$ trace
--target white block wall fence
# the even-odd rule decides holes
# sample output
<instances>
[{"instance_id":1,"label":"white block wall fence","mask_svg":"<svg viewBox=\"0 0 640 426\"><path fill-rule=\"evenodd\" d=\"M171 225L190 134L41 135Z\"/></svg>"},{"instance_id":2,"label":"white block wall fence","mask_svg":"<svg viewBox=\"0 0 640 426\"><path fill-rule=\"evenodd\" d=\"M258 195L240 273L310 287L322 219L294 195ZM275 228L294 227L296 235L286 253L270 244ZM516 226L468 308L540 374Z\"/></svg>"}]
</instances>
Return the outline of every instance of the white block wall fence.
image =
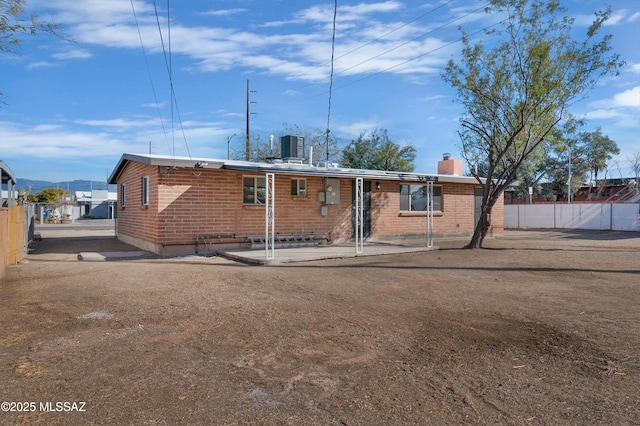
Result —
<instances>
[{"instance_id":1,"label":"white block wall fence","mask_svg":"<svg viewBox=\"0 0 640 426\"><path fill-rule=\"evenodd\" d=\"M640 231L640 203L580 203L578 204L546 204L504 205L504 227L513 229L544 228L629 231Z\"/></svg>"}]
</instances>

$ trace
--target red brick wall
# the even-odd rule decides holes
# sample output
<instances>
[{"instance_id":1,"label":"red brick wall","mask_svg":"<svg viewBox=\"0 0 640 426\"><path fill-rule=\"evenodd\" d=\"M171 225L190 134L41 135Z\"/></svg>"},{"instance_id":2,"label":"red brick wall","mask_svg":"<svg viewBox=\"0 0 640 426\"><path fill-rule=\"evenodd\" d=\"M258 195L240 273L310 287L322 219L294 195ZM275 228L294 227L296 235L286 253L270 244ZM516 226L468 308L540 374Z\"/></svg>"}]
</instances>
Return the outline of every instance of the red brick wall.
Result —
<instances>
[{"instance_id":1,"label":"red brick wall","mask_svg":"<svg viewBox=\"0 0 640 426\"><path fill-rule=\"evenodd\" d=\"M372 185L372 237L421 236L426 235L426 212L401 212L399 208L400 204L400 182L390 181L380 181L380 190L375 189L376 184ZM473 233L475 224L474 211L474 185L449 183L435 183L434 185L443 186L443 212L434 212L434 235L438 237L459 236L469 236ZM504 206L502 200L494 206L492 218L494 222L490 232L501 233L503 229L503 214Z\"/></svg>"},{"instance_id":2,"label":"red brick wall","mask_svg":"<svg viewBox=\"0 0 640 426\"><path fill-rule=\"evenodd\" d=\"M158 252L158 204L157 200L158 168L134 162L130 162L118 180L117 225L118 238L124 241L149 251ZM150 176L150 193L148 206L142 205L142 176ZM122 198L122 183L126 185L125 196L125 206L123 207L121 202Z\"/></svg>"},{"instance_id":3,"label":"red brick wall","mask_svg":"<svg viewBox=\"0 0 640 426\"><path fill-rule=\"evenodd\" d=\"M242 178L253 174L227 170L170 168L168 173L160 173L157 167L130 162L118 180L118 238L142 248L164 255L176 253L193 253L197 235L235 235L239 238L221 240L230 244L236 241L244 241L247 235L261 234L265 232L265 206L243 205ZM275 175L275 233L287 234L330 232L334 240L351 238L351 180L342 179L340 186L340 204L328 205L328 215L323 217L320 213L321 203L317 194L323 190L323 178L307 176L307 197L294 197L290 195L291 179L301 176ZM381 187L378 191L372 181L372 237L380 239L411 235L425 235L426 227L425 213L400 213L399 181L380 181ZM434 214L434 231L436 236L469 235L473 232L473 185L443 184L444 212ZM150 177L150 206L142 206L142 177L146 175ZM494 209L494 218L500 218L500 223L494 224L496 230L502 230L502 203ZM122 182L126 184L126 204L124 209L120 204Z\"/></svg>"}]
</instances>

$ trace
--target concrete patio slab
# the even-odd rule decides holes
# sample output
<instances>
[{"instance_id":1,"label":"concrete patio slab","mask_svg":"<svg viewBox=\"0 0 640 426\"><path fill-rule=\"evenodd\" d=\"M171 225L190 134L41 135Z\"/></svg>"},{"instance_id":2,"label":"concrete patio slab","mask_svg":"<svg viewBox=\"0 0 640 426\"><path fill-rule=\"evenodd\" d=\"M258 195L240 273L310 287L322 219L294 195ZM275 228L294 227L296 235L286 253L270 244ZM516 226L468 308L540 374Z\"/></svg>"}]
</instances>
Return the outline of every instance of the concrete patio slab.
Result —
<instances>
[{"instance_id":1,"label":"concrete patio slab","mask_svg":"<svg viewBox=\"0 0 640 426\"><path fill-rule=\"evenodd\" d=\"M139 257L148 257L153 255L146 251L126 251L124 252L82 252L78 254L78 260L83 261L105 261L110 260L130 258Z\"/></svg>"},{"instance_id":2,"label":"concrete patio slab","mask_svg":"<svg viewBox=\"0 0 640 426\"><path fill-rule=\"evenodd\" d=\"M337 258L344 258L414 252L435 250L438 247L433 247L429 248L425 246L421 247L399 243L383 243L369 242L364 245L363 253L356 253L355 245L340 245L336 244L311 247L301 247L275 248L275 259L267 259L265 249L222 250L217 252L218 256L244 263L263 265L273 265L277 264L318 260Z\"/></svg>"}]
</instances>

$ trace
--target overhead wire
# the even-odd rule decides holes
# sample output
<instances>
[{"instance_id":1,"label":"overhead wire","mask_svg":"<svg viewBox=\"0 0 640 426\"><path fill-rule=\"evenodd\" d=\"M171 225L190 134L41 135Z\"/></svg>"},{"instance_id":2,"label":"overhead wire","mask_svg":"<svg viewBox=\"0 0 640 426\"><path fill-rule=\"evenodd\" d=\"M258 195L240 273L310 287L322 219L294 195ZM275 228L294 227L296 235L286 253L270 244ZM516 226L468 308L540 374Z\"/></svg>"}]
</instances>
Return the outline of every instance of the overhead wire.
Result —
<instances>
[{"instance_id":1,"label":"overhead wire","mask_svg":"<svg viewBox=\"0 0 640 426\"><path fill-rule=\"evenodd\" d=\"M407 64L449 46L462 41L463 37L460 37L433 49L408 59L386 68L369 74L363 77L337 87L332 87L333 91L339 90L384 73ZM453 23L478 11L485 8L484 6L446 23L433 30L416 38L419 38L450 25ZM502 20L471 33L467 36L473 36L481 33L506 21ZM326 94L326 91L309 97L308 99L312 99ZM375 57L378 57L399 47L397 46ZM354 66L354 67L371 60L375 58L373 57Z\"/></svg>"},{"instance_id":2,"label":"overhead wire","mask_svg":"<svg viewBox=\"0 0 640 426\"><path fill-rule=\"evenodd\" d=\"M351 50L346 52L339 56L335 58L335 62L336 61L353 53L377 41L379 41L390 35L411 24L435 12L439 9L451 3L456 0L450 0L446 2L409 21L408 21L376 38L366 42ZM300 78L310 74L312 72L317 69L326 66L324 63L312 68L304 73L300 74L294 76L294 78ZM334 7L334 17L335 19L337 12L337 7ZM334 19L334 31L336 23Z\"/></svg>"},{"instance_id":3,"label":"overhead wire","mask_svg":"<svg viewBox=\"0 0 640 426\"><path fill-rule=\"evenodd\" d=\"M334 5L330 70L329 83L326 139L328 147L329 140L331 112L333 92L358 83L375 76L389 71L421 58L460 41L462 38L451 41L436 48L396 64L340 86L334 88L335 61L345 57L375 42L383 39L389 35L419 20L454 1L450 0L429 11L378 37L365 43L354 49L335 58L335 51L337 11L337 0L334 0ZM159 34L170 83L172 111L172 141L174 138L173 134L174 108L182 130L184 141L189 157L191 157L174 90L172 70L171 45L171 35L170 22L168 22L168 33L169 53L167 54L159 17L156 0L153 0L154 7ZM339 72L340 74L385 55L425 36L450 25L484 8L483 6L461 16L408 41L402 43ZM499 22L469 34L473 36L499 24ZM168 11L166 18L170 21L170 10L169 0L167 0ZM175 142L173 142L173 153L175 157ZM321 95L319 94L308 98L311 99ZM329 158L329 153L327 148L327 161ZM308 73L299 75L300 77L309 74Z\"/></svg>"},{"instance_id":4,"label":"overhead wire","mask_svg":"<svg viewBox=\"0 0 640 426\"><path fill-rule=\"evenodd\" d=\"M397 64L379 71L370 74L366 76L356 80L343 85L336 88L336 90L344 88L365 80L367 79L386 72L401 66L430 54L450 45L460 42L462 38L451 41L451 42L442 45L436 48L424 53L401 62ZM473 36L477 34L481 33L491 28L501 24L505 20L503 20L468 34L468 36Z\"/></svg>"},{"instance_id":5,"label":"overhead wire","mask_svg":"<svg viewBox=\"0 0 640 426\"><path fill-rule=\"evenodd\" d=\"M349 86L399 67L433 53L443 48L459 42L463 38L459 38L429 51L363 77L338 87L334 87L333 80L334 75L333 62L331 63L330 88L332 92ZM384 55L423 37L449 26L477 12L486 8L486 4L462 15L412 39L395 46L390 49L343 70L337 72L343 75L347 71ZM356 51L374 42L382 39L388 35L434 12L438 9L449 4L455 0L451 0L435 8L380 36L334 59L336 60L344 57L348 54ZM471 34L473 35L480 33L503 22L502 21L483 28ZM313 99L319 96L326 95L327 91L322 92L311 96L306 99ZM312 84L308 84L304 87L312 86ZM332 45L332 51L335 46ZM303 76L307 74L300 74Z\"/></svg>"},{"instance_id":6,"label":"overhead wire","mask_svg":"<svg viewBox=\"0 0 640 426\"><path fill-rule=\"evenodd\" d=\"M340 59L365 47L368 45L381 40L393 33L435 12L439 9L451 3L456 0L449 0L449 1L440 5L417 17L390 31L389 31L381 36L363 44L360 46L336 58L336 60Z\"/></svg>"},{"instance_id":7,"label":"overhead wire","mask_svg":"<svg viewBox=\"0 0 640 426\"><path fill-rule=\"evenodd\" d=\"M182 120L180 114L177 99L175 93L173 82L171 50L171 45L170 22L168 24L168 34L169 52L167 55L167 49L165 46L164 39L162 31L157 7L156 0L153 0L155 15L164 57L166 67L169 79L170 88L171 108L172 130L172 134L173 152L170 154L175 157L174 121L174 107L181 128L184 141L189 159L191 156L186 137ZM169 0L167 0L167 9L168 7L167 15L169 22L170 20L170 14L169 10L170 8Z\"/></svg>"},{"instance_id":8,"label":"overhead wire","mask_svg":"<svg viewBox=\"0 0 640 426\"><path fill-rule=\"evenodd\" d=\"M398 49L408 44L418 40L438 30L446 27L474 13L485 8L483 5L482 7L475 9L444 24L420 35L414 38L397 45L392 48L363 61L348 68L341 70L339 74L344 74L345 72L378 58Z\"/></svg>"},{"instance_id":9,"label":"overhead wire","mask_svg":"<svg viewBox=\"0 0 640 426\"><path fill-rule=\"evenodd\" d=\"M133 0L130 0L140 42L142 51L146 66L148 75L150 82L155 102L163 132L165 139L167 134L158 99L153 79L142 36L138 19Z\"/></svg>"},{"instance_id":10,"label":"overhead wire","mask_svg":"<svg viewBox=\"0 0 640 426\"><path fill-rule=\"evenodd\" d=\"M173 79L172 67L171 36L171 26L170 7L169 0L167 0L167 27L168 49L168 75L170 87L170 93L171 115L171 133L173 148L173 154L175 157L175 136L174 113L174 102Z\"/></svg>"}]
</instances>

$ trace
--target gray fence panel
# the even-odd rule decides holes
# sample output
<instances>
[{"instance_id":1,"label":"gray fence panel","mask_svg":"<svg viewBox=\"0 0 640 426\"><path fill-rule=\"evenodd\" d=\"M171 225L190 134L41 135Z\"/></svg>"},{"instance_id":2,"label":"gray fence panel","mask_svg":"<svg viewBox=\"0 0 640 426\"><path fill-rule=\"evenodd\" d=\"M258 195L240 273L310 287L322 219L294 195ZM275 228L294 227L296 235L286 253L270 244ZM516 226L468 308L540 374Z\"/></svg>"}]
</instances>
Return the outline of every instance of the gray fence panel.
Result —
<instances>
[{"instance_id":1,"label":"gray fence panel","mask_svg":"<svg viewBox=\"0 0 640 426\"><path fill-rule=\"evenodd\" d=\"M622 231L640 231L640 204L626 203L624 204L613 204L612 207L613 214L612 215L612 229Z\"/></svg>"},{"instance_id":2,"label":"gray fence panel","mask_svg":"<svg viewBox=\"0 0 640 426\"><path fill-rule=\"evenodd\" d=\"M640 231L640 204L632 203L619 204L603 203L584 203L579 204L561 204L505 205L505 215L504 220L505 228L525 229L530 228L547 228L570 229L635 231Z\"/></svg>"}]
</instances>

